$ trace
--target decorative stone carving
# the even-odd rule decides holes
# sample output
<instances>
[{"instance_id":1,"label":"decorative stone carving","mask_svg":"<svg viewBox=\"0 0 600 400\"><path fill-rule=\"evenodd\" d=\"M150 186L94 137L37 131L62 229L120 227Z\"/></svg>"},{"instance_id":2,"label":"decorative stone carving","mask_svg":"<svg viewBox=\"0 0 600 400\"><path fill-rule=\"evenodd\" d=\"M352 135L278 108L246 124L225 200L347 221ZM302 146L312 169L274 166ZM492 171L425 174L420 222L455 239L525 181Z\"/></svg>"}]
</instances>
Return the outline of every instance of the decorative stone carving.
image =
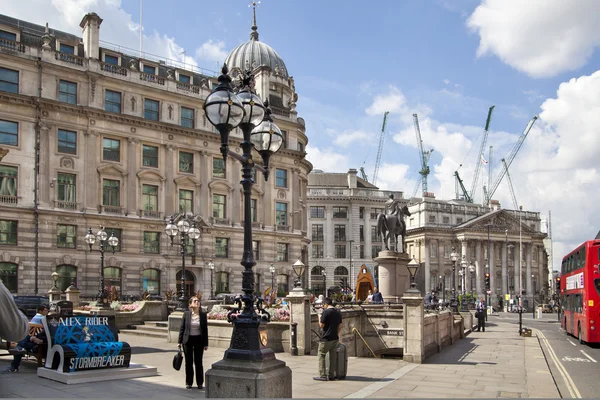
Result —
<instances>
[{"instance_id":1,"label":"decorative stone carving","mask_svg":"<svg viewBox=\"0 0 600 400\"><path fill-rule=\"evenodd\" d=\"M61 168L65 168L74 169L74 161L71 157L65 156L60 159L60 164L59 164Z\"/></svg>"},{"instance_id":2,"label":"decorative stone carving","mask_svg":"<svg viewBox=\"0 0 600 400\"><path fill-rule=\"evenodd\" d=\"M132 59L132 60L129 61L128 65L129 69L134 70L132 71L137 71L138 69L138 65L137 61Z\"/></svg>"},{"instance_id":3,"label":"decorative stone carving","mask_svg":"<svg viewBox=\"0 0 600 400\"><path fill-rule=\"evenodd\" d=\"M50 44L52 40L52 36L49 33L49 28L48 23L46 23L44 36L43 34L42 39L43 43L42 48L44 50L51 50L51 48Z\"/></svg>"},{"instance_id":4,"label":"decorative stone carving","mask_svg":"<svg viewBox=\"0 0 600 400\"><path fill-rule=\"evenodd\" d=\"M283 190L278 190L277 194L277 198L280 199L286 199L286 192Z\"/></svg>"},{"instance_id":5,"label":"decorative stone carving","mask_svg":"<svg viewBox=\"0 0 600 400\"><path fill-rule=\"evenodd\" d=\"M167 72L167 79L174 80L175 78L175 71L172 69L168 69Z\"/></svg>"},{"instance_id":6,"label":"decorative stone carving","mask_svg":"<svg viewBox=\"0 0 600 400\"><path fill-rule=\"evenodd\" d=\"M174 139L174 135L170 134L169 133L168 138L169 140L173 140Z\"/></svg>"},{"instance_id":7,"label":"decorative stone carving","mask_svg":"<svg viewBox=\"0 0 600 400\"><path fill-rule=\"evenodd\" d=\"M90 119L89 122L89 124L93 126L94 124L95 126L96 121L94 119Z\"/></svg>"},{"instance_id":8,"label":"decorative stone carving","mask_svg":"<svg viewBox=\"0 0 600 400\"><path fill-rule=\"evenodd\" d=\"M43 112L42 110L42 116L44 117L48 117L49 114L48 111L44 110Z\"/></svg>"},{"instance_id":9,"label":"decorative stone carving","mask_svg":"<svg viewBox=\"0 0 600 400\"><path fill-rule=\"evenodd\" d=\"M91 98L92 102L93 102L95 98L96 86L96 80L95 78L91 78L90 82L91 84Z\"/></svg>"},{"instance_id":10,"label":"decorative stone carving","mask_svg":"<svg viewBox=\"0 0 600 400\"><path fill-rule=\"evenodd\" d=\"M135 127L131 127L130 129L131 133L136 133L136 128Z\"/></svg>"},{"instance_id":11,"label":"decorative stone carving","mask_svg":"<svg viewBox=\"0 0 600 400\"><path fill-rule=\"evenodd\" d=\"M135 96L131 96L130 103L131 101L131 112L135 112L136 108L136 104L137 100L136 100Z\"/></svg>"},{"instance_id":12,"label":"decorative stone carving","mask_svg":"<svg viewBox=\"0 0 600 400\"><path fill-rule=\"evenodd\" d=\"M208 147L208 142L206 141L203 142L204 147Z\"/></svg>"},{"instance_id":13,"label":"decorative stone carving","mask_svg":"<svg viewBox=\"0 0 600 400\"><path fill-rule=\"evenodd\" d=\"M172 117L173 113L173 107L170 103L168 106L168 119L171 120L172 120L173 116Z\"/></svg>"}]
</instances>

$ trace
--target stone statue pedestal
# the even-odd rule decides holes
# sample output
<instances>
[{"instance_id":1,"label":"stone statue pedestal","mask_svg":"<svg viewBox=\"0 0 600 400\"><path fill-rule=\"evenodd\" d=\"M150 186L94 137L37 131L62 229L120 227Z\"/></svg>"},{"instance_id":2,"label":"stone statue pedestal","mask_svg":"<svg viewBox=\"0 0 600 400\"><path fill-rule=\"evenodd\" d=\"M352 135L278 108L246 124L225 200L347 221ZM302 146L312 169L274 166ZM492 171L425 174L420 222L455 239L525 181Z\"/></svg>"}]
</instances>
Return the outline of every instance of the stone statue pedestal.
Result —
<instances>
[{"instance_id":1,"label":"stone statue pedestal","mask_svg":"<svg viewBox=\"0 0 600 400\"><path fill-rule=\"evenodd\" d=\"M382 294L385 301L400 301L403 295L410 288L410 277L407 266L411 259L407 253L401 253L388 250L384 250L379 252L378 256L373 260L379 264L379 274L378 289Z\"/></svg>"}]
</instances>

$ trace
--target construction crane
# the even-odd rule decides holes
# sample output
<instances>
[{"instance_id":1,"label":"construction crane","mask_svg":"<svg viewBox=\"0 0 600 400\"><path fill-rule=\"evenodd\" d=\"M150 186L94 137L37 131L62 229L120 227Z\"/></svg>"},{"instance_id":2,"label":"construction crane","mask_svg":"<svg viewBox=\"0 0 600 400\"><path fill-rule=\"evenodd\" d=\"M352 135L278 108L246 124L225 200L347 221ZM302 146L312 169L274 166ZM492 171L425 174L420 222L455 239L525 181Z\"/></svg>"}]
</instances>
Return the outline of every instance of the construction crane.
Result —
<instances>
[{"instance_id":1,"label":"construction crane","mask_svg":"<svg viewBox=\"0 0 600 400\"><path fill-rule=\"evenodd\" d=\"M538 117L534 116L529 122L524 131L515 145L511 151L506 161L506 168L502 170L496 180L492 186L489 190L488 195L486 200L486 204L489 204L490 201L507 171L519 150Z\"/></svg>"},{"instance_id":2,"label":"construction crane","mask_svg":"<svg viewBox=\"0 0 600 400\"><path fill-rule=\"evenodd\" d=\"M421 169L419 172L420 176L420 181L415 188L412 197L415 197L419 187L421 183L422 185L423 197L428 190L427 185L427 177L430 172L430 169L428 163L431 153L435 150L431 149L425 152L423 149L423 143L420 130L417 113L413 114L413 118L417 141L418 148L420 156L421 164Z\"/></svg>"},{"instance_id":3,"label":"construction crane","mask_svg":"<svg viewBox=\"0 0 600 400\"><path fill-rule=\"evenodd\" d=\"M506 175L510 192L512 197L513 203L516 211L518 208L518 204L510 176L508 169L508 167L504 158L500 161L502 161Z\"/></svg>"},{"instance_id":4,"label":"construction crane","mask_svg":"<svg viewBox=\"0 0 600 400\"><path fill-rule=\"evenodd\" d=\"M361 166L359 169L361 174L362 179L363 179L368 182L368 178L364 170L364 167Z\"/></svg>"},{"instance_id":5,"label":"construction crane","mask_svg":"<svg viewBox=\"0 0 600 400\"><path fill-rule=\"evenodd\" d=\"M473 203L473 199L470 196L464 185L462 180L459 175L458 171L455 171L456 185L455 191L456 193L456 199L460 199L459 191L459 187L461 188L462 194L464 200L470 203Z\"/></svg>"},{"instance_id":6,"label":"construction crane","mask_svg":"<svg viewBox=\"0 0 600 400\"><path fill-rule=\"evenodd\" d=\"M486 145L489 132L489 127L493 110L495 106L491 106L489 109L486 121L483 139L482 140L479 153L477 157L477 162L474 175L470 193L469 196L473 201L475 194L475 192L481 169L482 164L484 159L484 150Z\"/></svg>"},{"instance_id":7,"label":"construction crane","mask_svg":"<svg viewBox=\"0 0 600 400\"><path fill-rule=\"evenodd\" d=\"M387 117L389 113L387 110L384 114L384 117L381 132L380 134L378 150L375 165L373 174L372 181L371 183L376 186L377 182L379 168L383 146L384 141L385 129L386 125Z\"/></svg>"}]
</instances>

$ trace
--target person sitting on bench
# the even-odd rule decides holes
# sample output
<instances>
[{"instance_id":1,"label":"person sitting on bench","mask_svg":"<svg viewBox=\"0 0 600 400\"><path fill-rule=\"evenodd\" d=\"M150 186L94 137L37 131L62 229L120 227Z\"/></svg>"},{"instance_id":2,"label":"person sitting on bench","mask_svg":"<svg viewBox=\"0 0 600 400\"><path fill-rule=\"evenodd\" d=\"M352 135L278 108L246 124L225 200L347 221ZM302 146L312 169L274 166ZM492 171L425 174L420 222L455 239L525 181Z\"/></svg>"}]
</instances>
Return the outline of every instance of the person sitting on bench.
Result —
<instances>
[{"instance_id":1,"label":"person sitting on bench","mask_svg":"<svg viewBox=\"0 0 600 400\"><path fill-rule=\"evenodd\" d=\"M9 349L9 353L15 355L9 367L1 371L2 374L14 372L17 372L23 357L28 352L35 353L37 346L45 342L46 338L44 330L34 336L28 335L16 344L18 345L14 349ZM42 305L37 307L37 314L32 318L31 323L40 324L42 323L42 319L48 314L48 306Z\"/></svg>"}]
</instances>

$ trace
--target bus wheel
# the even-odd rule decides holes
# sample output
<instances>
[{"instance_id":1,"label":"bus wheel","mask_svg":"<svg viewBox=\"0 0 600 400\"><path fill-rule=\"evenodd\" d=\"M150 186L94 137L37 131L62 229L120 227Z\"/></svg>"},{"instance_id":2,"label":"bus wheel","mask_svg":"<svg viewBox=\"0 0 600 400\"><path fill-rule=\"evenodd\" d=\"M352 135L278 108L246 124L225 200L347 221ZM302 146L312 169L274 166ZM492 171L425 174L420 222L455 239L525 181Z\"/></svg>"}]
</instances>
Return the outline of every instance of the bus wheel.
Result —
<instances>
[{"instance_id":1,"label":"bus wheel","mask_svg":"<svg viewBox=\"0 0 600 400\"><path fill-rule=\"evenodd\" d=\"M579 322L578 327L578 340L580 344L583 344L584 342L582 339L582 337L581 326Z\"/></svg>"}]
</instances>

